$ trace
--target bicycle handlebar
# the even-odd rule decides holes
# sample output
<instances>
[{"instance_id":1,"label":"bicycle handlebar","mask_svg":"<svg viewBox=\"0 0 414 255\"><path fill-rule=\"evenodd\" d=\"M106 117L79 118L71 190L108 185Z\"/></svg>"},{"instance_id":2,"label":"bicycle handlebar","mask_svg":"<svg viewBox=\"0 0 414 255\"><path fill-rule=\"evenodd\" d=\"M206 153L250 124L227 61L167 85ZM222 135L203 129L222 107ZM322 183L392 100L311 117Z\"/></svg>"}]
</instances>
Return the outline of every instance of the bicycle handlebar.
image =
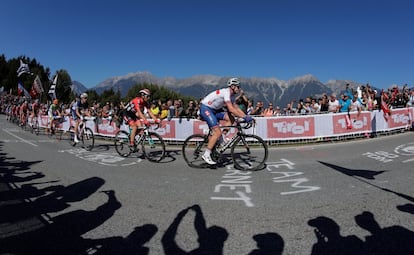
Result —
<instances>
[{"instance_id":1,"label":"bicycle handlebar","mask_svg":"<svg viewBox=\"0 0 414 255\"><path fill-rule=\"evenodd\" d=\"M254 118L251 122L246 122L244 118L237 118L236 121L238 124L239 125L244 129L248 129L252 127L256 122ZM247 125L243 125L243 126L239 124L245 124Z\"/></svg>"},{"instance_id":2,"label":"bicycle handlebar","mask_svg":"<svg viewBox=\"0 0 414 255\"><path fill-rule=\"evenodd\" d=\"M156 130L161 127L161 120L157 119L160 121L158 123L152 119L147 119L148 124L146 126L145 122L144 125L147 127L154 126L158 126L153 130ZM144 120L142 119L139 120L142 122L144 122Z\"/></svg>"}]
</instances>

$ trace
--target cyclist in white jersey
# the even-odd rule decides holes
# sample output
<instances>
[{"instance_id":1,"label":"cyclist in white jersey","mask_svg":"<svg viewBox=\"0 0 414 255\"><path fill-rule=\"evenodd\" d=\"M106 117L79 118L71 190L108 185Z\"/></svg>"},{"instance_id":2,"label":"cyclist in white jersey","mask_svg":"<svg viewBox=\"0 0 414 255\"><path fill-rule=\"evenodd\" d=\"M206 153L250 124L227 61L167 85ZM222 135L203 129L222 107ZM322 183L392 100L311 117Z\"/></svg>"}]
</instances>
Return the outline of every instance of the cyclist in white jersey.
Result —
<instances>
[{"instance_id":1,"label":"cyclist in white jersey","mask_svg":"<svg viewBox=\"0 0 414 255\"><path fill-rule=\"evenodd\" d=\"M209 127L213 131L208 143L207 148L202 157L205 162L211 165L213 165L217 163L211 159L211 151L215 144L222 134L219 124L219 120L225 120L226 124L224 125L231 125L234 121L233 115L237 117L242 118L247 122L253 121L252 117L244 113L237 105L235 101L235 95L240 92L240 82L238 78L230 78L227 83L228 87L213 91L201 100L200 109L200 115L207 123ZM225 107L227 108L227 112L225 111Z\"/></svg>"}]
</instances>

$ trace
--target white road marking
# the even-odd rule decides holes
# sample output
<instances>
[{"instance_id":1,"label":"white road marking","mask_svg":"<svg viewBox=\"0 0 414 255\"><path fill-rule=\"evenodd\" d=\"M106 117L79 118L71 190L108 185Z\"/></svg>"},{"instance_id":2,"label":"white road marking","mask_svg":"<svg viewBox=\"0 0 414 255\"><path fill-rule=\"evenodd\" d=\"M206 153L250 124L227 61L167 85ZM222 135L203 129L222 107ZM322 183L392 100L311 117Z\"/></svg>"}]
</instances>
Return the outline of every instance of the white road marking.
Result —
<instances>
[{"instance_id":1,"label":"white road marking","mask_svg":"<svg viewBox=\"0 0 414 255\"><path fill-rule=\"evenodd\" d=\"M35 147L38 147L38 145L31 142L16 135L9 131L5 129L3 129L3 131L14 137L23 142L31 145Z\"/></svg>"}]
</instances>

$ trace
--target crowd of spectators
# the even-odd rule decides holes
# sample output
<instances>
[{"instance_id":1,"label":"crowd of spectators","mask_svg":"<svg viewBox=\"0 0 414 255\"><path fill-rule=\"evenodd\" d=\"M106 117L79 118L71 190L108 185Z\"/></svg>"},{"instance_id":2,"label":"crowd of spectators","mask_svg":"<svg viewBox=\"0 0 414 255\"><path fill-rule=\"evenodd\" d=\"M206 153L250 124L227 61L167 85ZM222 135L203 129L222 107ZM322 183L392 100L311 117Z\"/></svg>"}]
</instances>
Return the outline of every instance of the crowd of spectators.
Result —
<instances>
[{"instance_id":1,"label":"crowd of spectators","mask_svg":"<svg viewBox=\"0 0 414 255\"><path fill-rule=\"evenodd\" d=\"M355 89L348 84L347 85L343 92L339 96L335 93L329 94L325 93L319 96L309 96L304 99L293 99L284 106L274 106L273 102L268 102L266 106L265 106L263 101L257 101L254 107L252 103L248 100L247 113L258 116L286 116L329 113L333 113L353 111L364 111L381 110L381 103L383 102L391 109L407 107L413 106L414 96L414 88L410 89L405 85L400 90L397 85L387 90L379 91L375 90L368 84L364 86L359 86Z\"/></svg>"},{"instance_id":2,"label":"crowd of spectators","mask_svg":"<svg viewBox=\"0 0 414 255\"><path fill-rule=\"evenodd\" d=\"M368 84L354 89L348 85L339 96L334 93L328 95L325 93L319 96L309 96L303 99L293 99L287 104L282 106L276 105L272 102L268 102L258 101L254 103L242 90L236 99L236 102L243 111L253 116L288 116L312 114L333 113L352 111L369 111L381 109L381 102L383 101L391 108L412 107L414 103L414 88L409 89L405 84L400 90L397 85L387 90L377 91ZM150 110L161 119L166 119L179 118L183 120L195 119L198 118L199 100L191 100L186 103L181 99L163 101L155 99L151 103ZM106 102L102 104L99 102L89 102L91 111L91 115L97 117L97 119L116 117L119 112L123 109L126 103L115 104L112 102ZM0 109L2 113L10 113L19 105L27 102L27 98L7 94L0 97ZM59 103L60 111L63 115L70 115L70 104ZM49 103L40 103L40 113L47 115Z\"/></svg>"}]
</instances>

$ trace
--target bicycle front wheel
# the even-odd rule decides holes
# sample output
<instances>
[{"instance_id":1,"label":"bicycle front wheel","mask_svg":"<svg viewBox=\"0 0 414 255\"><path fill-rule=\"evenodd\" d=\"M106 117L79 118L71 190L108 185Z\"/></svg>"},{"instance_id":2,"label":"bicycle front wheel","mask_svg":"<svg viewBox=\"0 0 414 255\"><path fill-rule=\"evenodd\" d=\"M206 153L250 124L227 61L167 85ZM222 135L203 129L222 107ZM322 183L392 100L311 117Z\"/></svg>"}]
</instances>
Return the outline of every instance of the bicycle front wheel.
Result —
<instances>
[{"instance_id":1,"label":"bicycle front wheel","mask_svg":"<svg viewBox=\"0 0 414 255\"><path fill-rule=\"evenodd\" d=\"M153 132L149 132L148 134L142 135L144 136L142 140L141 141L142 149L145 156L149 161L155 162L159 162L164 158L165 154L165 143L162 137L157 133Z\"/></svg>"},{"instance_id":2,"label":"bicycle front wheel","mask_svg":"<svg viewBox=\"0 0 414 255\"><path fill-rule=\"evenodd\" d=\"M182 153L185 161L190 167L199 168L203 168L207 167L205 162L202 158L202 156L207 147L208 141L208 137L205 135L198 134L194 134L194 135L189 136L184 142L182 149Z\"/></svg>"},{"instance_id":3,"label":"bicycle front wheel","mask_svg":"<svg viewBox=\"0 0 414 255\"><path fill-rule=\"evenodd\" d=\"M94 135L92 129L85 127L82 134L81 139L82 145L83 143L83 148L89 151L90 151L93 149L94 145Z\"/></svg>"},{"instance_id":4,"label":"bicycle front wheel","mask_svg":"<svg viewBox=\"0 0 414 255\"><path fill-rule=\"evenodd\" d=\"M129 145L130 141L128 132L127 132L123 130L119 130L115 136L115 140L114 145L116 150L119 155L123 157L127 157L131 154L131 150L129 147Z\"/></svg>"},{"instance_id":5,"label":"bicycle front wheel","mask_svg":"<svg viewBox=\"0 0 414 255\"><path fill-rule=\"evenodd\" d=\"M254 171L264 169L265 165L268 155L268 149L267 145L262 138L256 135L250 134L243 134L235 141L231 149L231 153L234 165L235 168L239 170Z\"/></svg>"}]
</instances>

